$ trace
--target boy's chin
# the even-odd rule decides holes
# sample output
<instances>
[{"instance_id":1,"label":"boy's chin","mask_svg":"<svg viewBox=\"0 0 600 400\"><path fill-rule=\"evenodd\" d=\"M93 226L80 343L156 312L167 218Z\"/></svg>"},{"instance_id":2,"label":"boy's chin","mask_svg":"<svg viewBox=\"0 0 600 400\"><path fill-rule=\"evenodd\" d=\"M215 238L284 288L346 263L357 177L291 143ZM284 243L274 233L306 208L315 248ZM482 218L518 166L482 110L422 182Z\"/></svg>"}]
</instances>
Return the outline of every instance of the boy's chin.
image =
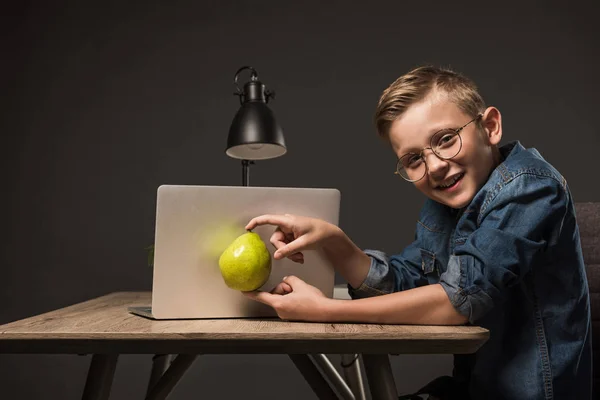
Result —
<instances>
[{"instance_id":1,"label":"boy's chin","mask_svg":"<svg viewBox=\"0 0 600 400\"><path fill-rule=\"evenodd\" d=\"M461 209L467 206L470 202L471 201L465 201L465 202L446 204L450 207L456 209Z\"/></svg>"},{"instance_id":2,"label":"boy's chin","mask_svg":"<svg viewBox=\"0 0 600 400\"><path fill-rule=\"evenodd\" d=\"M454 198L449 198L439 197L432 199L447 206L456 209L461 209L467 206L471 201L473 197L468 195L465 193L461 193L460 195Z\"/></svg>"}]
</instances>

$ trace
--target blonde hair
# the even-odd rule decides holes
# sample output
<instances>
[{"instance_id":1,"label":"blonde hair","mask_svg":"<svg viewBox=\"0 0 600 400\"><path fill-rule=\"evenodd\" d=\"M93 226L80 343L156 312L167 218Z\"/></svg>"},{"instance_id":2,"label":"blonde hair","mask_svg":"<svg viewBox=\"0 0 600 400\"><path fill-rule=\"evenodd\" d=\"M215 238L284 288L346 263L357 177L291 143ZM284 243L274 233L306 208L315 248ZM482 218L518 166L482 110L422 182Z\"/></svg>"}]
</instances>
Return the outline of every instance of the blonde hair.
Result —
<instances>
[{"instance_id":1,"label":"blonde hair","mask_svg":"<svg viewBox=\"0 0 600 400\"><path fill-rule=\"evenodd\" d=\"M378 135L383 138L387 138L391 124L397 119L412 105L422 100L434 90L441 90L447 94L450 101L454 103L465 113L473 118L485 110L485 104L474 82L465 76L450 69L428 65L418 67L401 76L383 91L377 106L374 118Z\"/></svg>"}]
</instances>

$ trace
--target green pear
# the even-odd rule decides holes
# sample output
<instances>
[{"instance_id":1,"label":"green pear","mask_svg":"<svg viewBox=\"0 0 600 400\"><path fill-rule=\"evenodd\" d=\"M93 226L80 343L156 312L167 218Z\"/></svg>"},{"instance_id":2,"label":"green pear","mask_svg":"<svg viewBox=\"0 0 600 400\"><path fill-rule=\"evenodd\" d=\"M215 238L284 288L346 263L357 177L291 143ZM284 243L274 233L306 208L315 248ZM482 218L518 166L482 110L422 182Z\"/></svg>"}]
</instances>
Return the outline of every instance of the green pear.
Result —
<instances>
[{"instance_id":1,"label":"green pear","mask_svg":"<svg viewBox=\"0 0 600 400\"><path fill-rule=\"evenodd\" d=\"M253 291L265 284L269 277L271 272L271 256L265 244L258 234L250 231L248 231L238 237L224 250L219 259L219 265L221 273L227 286L232 289L242 291Z\"/></svg>"}]
</instances>

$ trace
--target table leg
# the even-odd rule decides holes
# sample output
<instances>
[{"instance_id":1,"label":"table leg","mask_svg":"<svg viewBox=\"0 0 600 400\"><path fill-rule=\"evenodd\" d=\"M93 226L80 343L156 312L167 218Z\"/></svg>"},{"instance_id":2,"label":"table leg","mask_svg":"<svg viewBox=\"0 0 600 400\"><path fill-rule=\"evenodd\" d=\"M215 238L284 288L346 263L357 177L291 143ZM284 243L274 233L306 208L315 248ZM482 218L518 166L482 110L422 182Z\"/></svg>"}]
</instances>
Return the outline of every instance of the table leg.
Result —
<instances>
[{"instance_id":1,"label":"table leg","mask_svg":"<svg viewBox=\"0 0 600 400\"><path fill-rule=\"evenodd\" d=\"M159 380L167 369L169 368L169 364L171 360L171 355L167 354L157 354L152 357L152 367L147 389L146 396L148 396L151 390L154 386Z\"/></svg>"},{"instance_id":2,"label":"table leg","mask_svg":"<svg viewBox=\"0 0 600 400\"><path fill-rule=\"evenodd\" d=\"M320 400L338 400L337 396L331 387L319 371L316 366L306 354L289 354L289 356L303 376Z\"/></svg>"},{"instance_id":3,"label":"table leg","mask_svg":"<svg viewBox=\"0 0 600 400\"><path fill-rule=\"evenodd\" d=\"M84 400L107 400L110 394L118 357L118 354L94 354L91 361L82 398Z\"/></svg>"},{"instance_id":4,"label":"table leg","mask_svg":"<svg viewBox=\"0 0 600 400\"><path fill-rule=\"evenodd\" d=\"M169 367L152 387L146 397L146 400L165 400L172 390L195 360L197 356L195 355L183 354L179 354L171 363L170 367Z\"/></svg>"},{"instance_id":5,"label":"table leg","mask_svg":"<svg viewBox=\"0 0 600 400\"><path fill-rule=\"evenodd\" d=\"M340 375L326 355L322 354L313 354L312 357L315 363L321 370L325 375L331 384L336 389L338 393L340 398L344 400L355 400L355 396L346 382Z\"/></svg>"},{"instance_id":6,"label":"table leg","mask_svg":"<svg viewBox=\"0 0 600 400\"><path fill-rule=\"evenodd\" d=\"M391 368L389 358L387 354L363 354L362 356L369 385L372 397L372 400L397 400L398 397L397 390Z\"/></svg>"},{"instance_id":7,"label":"table leg","mask_svg":"<svg viewBox=\"0 0 600 400\"><path fill-rule=\"evenodd\" d=\"M366 395L361 368L360 354L341 354L341 364L345 380L354 394L356 400L366 400Z\"/></svg>"}]
</instances>

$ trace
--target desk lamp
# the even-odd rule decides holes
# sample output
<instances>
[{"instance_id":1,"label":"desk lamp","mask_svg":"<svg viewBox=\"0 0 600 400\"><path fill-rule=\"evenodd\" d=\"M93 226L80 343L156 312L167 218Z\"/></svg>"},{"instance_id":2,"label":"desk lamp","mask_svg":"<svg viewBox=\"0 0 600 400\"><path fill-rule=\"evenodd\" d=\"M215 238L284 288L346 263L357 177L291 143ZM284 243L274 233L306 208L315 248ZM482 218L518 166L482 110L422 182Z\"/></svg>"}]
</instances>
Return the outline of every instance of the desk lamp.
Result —
<instances>
[{"instance_id":1,"label":"desk lamp","mask_svg":"<svg viewBox=\"0 0 600 400\"><path fill-rule=\"evenodd\" d=\"M283 156L287 151L282 129L277 122L272 111L267 105L268 101L275 96L274 92L268 90L258 79L258 72L250 66L244 66L237 71L234 78L234 84L236 88L234 95L239 96L241 107L237 112L231 124L227 141L226 153L229 157L240 159L242 164L242 186L249 186L249 167L256 160L263 160ZM242 91L238 85L238 76L245 70L251 70L250 80L243 87Z\"/></svg>"}]
</instances>

